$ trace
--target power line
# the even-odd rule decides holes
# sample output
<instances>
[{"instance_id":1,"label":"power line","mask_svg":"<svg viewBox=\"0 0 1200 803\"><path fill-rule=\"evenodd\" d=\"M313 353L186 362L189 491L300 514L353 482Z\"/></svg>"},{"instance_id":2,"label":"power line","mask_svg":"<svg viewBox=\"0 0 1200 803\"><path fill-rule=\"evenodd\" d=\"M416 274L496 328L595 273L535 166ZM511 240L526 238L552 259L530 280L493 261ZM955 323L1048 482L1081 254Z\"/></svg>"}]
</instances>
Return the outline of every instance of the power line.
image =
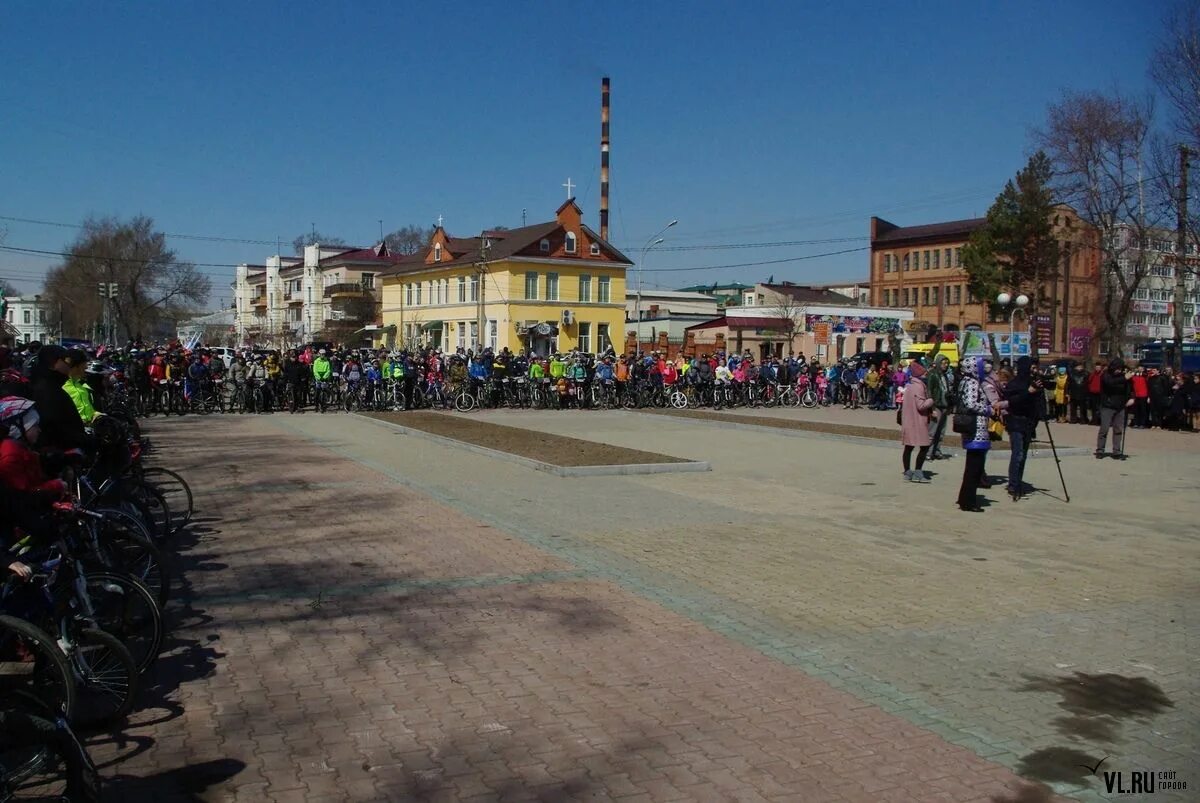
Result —
<instances>
[{"instance_id":1,"label":"power line","mask_svg":"<svg viewBox=\"0 0 1200 803\"><path fill-rule=\"evenodd\" d=\"M869 250L870 246L854 248L831 252L770 260L742 263L680 268L643 269L645 273L678 272L717 270L766 265L787 263Z\"/></svg>"},{"instance_id":2,"label":"power line","mask_svg":"<svg viewBox=\"0 0 1200 803\"><path fill-rule=\"evenodd\" d=\"M277 240L262 240L228 237L213 235L199 235L164 233L163 237L209 242L223 242L243 244L266 245L277 245ZM24 218L0 215L0 220L61 228L78 229L85 228L84 224L71 223Z\"/></svg>"},{"instance_id":3,"label":"power line","mask_svg":"<svg viewBox=\"0 0 1200 803\"><path fill-rule=\"evenodd\" d=\"M678 252L712 250L725 250L759 248L790 247L806 245L857 242L868 241L868 237L860 236L856 237L847 237L801 240L742 243L719 243L684 246L671 246L655 247L654 252ZM629 247L623 247L622 250L633 250Z\"/></svg>"}]
</instances>

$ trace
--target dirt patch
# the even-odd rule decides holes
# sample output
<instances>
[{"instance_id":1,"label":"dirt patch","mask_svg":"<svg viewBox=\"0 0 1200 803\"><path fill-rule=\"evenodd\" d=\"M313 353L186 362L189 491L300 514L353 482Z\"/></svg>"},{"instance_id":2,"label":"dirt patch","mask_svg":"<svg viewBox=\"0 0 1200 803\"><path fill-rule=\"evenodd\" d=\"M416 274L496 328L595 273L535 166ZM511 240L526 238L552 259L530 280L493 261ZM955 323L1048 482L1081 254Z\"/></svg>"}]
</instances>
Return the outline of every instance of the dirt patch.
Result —
<instances>
[{"instance_id":1,"label":"dirt patch","mask_svg":"<svg viewBox=\"0 0 1200 803\"><path fill-rule=\"evenodd\" d=\"M435 412L417 412L387 413L364 413L368 417L424 431L432 434L562 467L680 463L691 462L685 459L514 427L495 424L464 417Z\"/></svg>"},{"instance_id":2,"label":"dirt patch","mask_svg":"<svg viewBox=\"0 0 1200 803\"><path fill-rule=\"evenodd\" d=\"M732 415L702 410L683 410L643 408L636 412L687 418L768 427L782 429L806 431L899 442L899 428L892 430L879 428L809 421L790 420L761 416ZM947 446L961 447L961 436L948 432L942 439ZM1008 440L991 442L992 450L1009 450Z\"/></svg>"}]
</instances>

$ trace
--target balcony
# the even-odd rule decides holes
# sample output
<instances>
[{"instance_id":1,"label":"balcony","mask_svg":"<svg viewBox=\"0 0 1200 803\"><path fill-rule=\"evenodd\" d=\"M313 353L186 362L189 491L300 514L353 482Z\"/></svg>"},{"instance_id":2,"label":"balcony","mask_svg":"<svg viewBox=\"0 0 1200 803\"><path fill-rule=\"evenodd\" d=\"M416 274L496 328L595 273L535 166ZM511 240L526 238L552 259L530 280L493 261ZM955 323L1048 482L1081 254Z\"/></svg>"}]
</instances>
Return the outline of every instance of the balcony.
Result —
<instances>
[{"instance_id":1,"label":"balcony","mask_svg":"<svg viewBox=\"0 0 1200 803\"><path fill-rule=\"evenodd\" d=\"M366 289L359 283L340 283L330 285L324 288L324 298L330 298L339 297L372 296L372 291Z\"/></svg>"},{"instance_id":2,"label":"balcony","mask_svg":"<svg viewBox=\"0 0 1200 803\"><path fill-rule=\"evenodd\" d=\"M286 302L289 304L302 304L304 301L304 295L302 290L297 290L286 293Z\"/></svg>"},{"instance_id":3,"label":"balcony","mask_svg":"<svg viewBox=\"0 0 1200 803\"><path fill-rule=\"evenodd\" d=\"M255 307L261 307L265 308L267 305L267 298L266 294L254 296L251 300L251 305Z\"/></svg>"}]
</instances>

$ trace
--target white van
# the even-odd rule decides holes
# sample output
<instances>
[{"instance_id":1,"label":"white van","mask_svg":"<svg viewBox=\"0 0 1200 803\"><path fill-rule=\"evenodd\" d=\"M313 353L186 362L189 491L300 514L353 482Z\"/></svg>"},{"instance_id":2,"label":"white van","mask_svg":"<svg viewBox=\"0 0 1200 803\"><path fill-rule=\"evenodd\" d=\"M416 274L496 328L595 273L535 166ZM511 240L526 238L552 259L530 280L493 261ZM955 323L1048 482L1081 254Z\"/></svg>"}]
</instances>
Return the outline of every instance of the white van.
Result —
<instances>
[{"instance_id":1,"label":"white van","mask_svg":"<svg viewBox=\"0 0 1200 803\"><path fill-rule=\"evenodd\" d=\"M228 369L234 359L235 351L233 348L225 347L212 347L207 350L215 356L219 356L222 360L226 369Z\"/></svg>"}]
</instances>

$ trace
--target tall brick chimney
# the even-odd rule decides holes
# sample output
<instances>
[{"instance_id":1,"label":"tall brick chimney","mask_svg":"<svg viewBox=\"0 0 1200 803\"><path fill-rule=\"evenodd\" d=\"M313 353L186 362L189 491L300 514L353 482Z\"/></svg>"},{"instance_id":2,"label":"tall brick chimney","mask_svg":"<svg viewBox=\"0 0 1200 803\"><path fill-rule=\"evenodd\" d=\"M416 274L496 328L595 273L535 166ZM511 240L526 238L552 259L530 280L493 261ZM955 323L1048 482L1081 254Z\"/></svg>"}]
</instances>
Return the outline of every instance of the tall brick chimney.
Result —
<instances>
[{"instance_id":1,"label":"tall brick chimney","mask_svg":"<svg viewBox=\"0 0 1200 803\"><path fill-rule=\"evenodd\" d=\"M603 240L608 241L609 235L609 169L610 147L610 81L609 77L602 77L601 133L600 212L600 236Z\"/></svg>"}]
</instances>

